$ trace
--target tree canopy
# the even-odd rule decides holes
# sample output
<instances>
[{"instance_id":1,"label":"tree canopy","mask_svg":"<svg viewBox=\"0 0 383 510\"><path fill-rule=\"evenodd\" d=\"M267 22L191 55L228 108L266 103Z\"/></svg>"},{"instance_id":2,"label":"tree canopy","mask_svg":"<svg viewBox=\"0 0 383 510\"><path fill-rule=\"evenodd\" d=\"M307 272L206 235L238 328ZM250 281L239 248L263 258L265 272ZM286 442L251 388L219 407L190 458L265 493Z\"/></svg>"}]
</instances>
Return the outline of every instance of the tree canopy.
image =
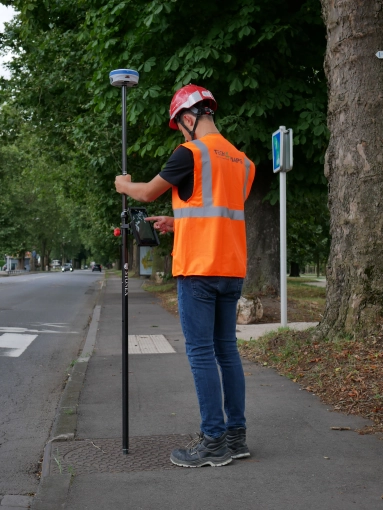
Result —
<instances>
[{"instance_id":1,"label":"tree canopy","mask_svg":"<svg viewBox=\"0 0 383 510\"><path fill-rule=\"evenodd\" d=\"M109 255L107 246L111 241L113 250L112 228L119 223L120 198L114 191L114 176L120 172L121 150L121 103L119 91L109 85L108 74L115 68L133 68L140 72L139 87L128 92L128 168L134 180L148 180L157 174L174 148L182 141L179 134L167 129L169 103L176 89L190 82L200 84L213 91L218 103L216 122L221 132L258 164L271 172L270 134L281 124L294 129L294 169L289 176L289 213L293 222L304 202L305 193L317 193L325 203L326 183L323 173L323 164L328 135L326 124L326 86L322 68L325 40L319 0L291 1L242 0L211 2L177 0L145 2L141 0L125 1L70 0L55 2L47 0L2 0L4 4L13 6L19 14L7 27L1 41L2 48L11 48L17 57L10 63L12 78L7 82L2 80L1 95L38 134L40 148L59 165L65 165L66 178L62 184L67 199L78 206L80 234L89 248ZM274 176L264 198L274 205L278 200L278 179ZM169 194L149 207L151 212L170 212ZM316 215L313 223L322 222Z\"/></svg>"}]
</instances>

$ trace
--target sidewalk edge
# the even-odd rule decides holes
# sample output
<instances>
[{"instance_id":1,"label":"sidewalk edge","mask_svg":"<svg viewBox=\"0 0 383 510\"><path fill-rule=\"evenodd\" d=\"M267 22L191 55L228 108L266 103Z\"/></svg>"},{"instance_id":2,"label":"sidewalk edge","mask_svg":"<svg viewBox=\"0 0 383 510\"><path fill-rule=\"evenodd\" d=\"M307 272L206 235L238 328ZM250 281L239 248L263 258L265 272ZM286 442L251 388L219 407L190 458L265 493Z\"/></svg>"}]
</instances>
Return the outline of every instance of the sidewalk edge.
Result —
<instances>
[{"instance_id":1,"label":"sidewalk edge","mask_svg":"<svg viewBox=\"0 0 383 510\"><path fill-rule=\"evenodd\" d=\"M100 318L101 306L96 301L84 346L81 354L74 364L71 375L68 380L59 403L58 411L52 429L50 442L57 440L66 440L72 437L74 439L77 427L77 409L80 396L83 386L86 374L88 363L92 354L96 340L98 325Z\"/></svg>"},{"instance_id":2,"label":"sidewalk edge","mask_svg":"<svg viewBox=\"0 0 383 510\"><path fill-rule=\"evenodd\" d=\"M32 503L33 510L56 510L59 508L65 508L65 503L71 480L71 475L64 474L58 475L50 475L50 465L53 446L53 442L74 440L77 428L77 409L86 374L88 363L92 355L96 341L98 328L98 323L100 319L102 296L106 286L104 279L96 300L84 345L81 353L74 365L70 376L64 389L58 405L57 413L52 428L49 441L45 444L42 465L41 480L35 497Z\"/></svg>"}]
</instances>

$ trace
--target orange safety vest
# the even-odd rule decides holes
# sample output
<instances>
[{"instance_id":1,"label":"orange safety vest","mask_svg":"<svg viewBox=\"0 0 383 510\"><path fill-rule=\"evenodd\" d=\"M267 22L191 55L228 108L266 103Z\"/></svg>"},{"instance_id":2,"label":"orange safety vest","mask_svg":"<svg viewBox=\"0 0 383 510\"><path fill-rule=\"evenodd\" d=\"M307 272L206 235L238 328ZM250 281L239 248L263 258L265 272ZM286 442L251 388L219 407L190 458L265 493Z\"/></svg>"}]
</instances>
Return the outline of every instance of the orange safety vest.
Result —
<instances>
[{"instance_id":1,"label":"orange safety vest","mask_svg":"<svg viewBox=\"0 0 383 510\"><path fill-rule=\"evenodd\" d=\"M173 276L205 275L210 276L245 277L246 273L247 258L244 203L249 194L255 175L255 165L220 134L210 134L199 139L181 144L192 151L194 159L194 189L191 197L186 201L180 200L177 187L172 187L172 202L174 218Z\"/></svg>"}]
</instances>

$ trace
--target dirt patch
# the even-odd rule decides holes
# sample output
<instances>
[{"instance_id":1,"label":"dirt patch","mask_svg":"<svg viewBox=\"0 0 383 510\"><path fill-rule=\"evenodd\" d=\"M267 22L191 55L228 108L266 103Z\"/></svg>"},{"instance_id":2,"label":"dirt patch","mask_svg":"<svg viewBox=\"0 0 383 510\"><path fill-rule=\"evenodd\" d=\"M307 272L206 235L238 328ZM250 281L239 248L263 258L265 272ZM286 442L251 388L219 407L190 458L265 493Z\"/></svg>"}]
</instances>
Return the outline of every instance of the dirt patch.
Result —
<instances>
[{"instance_id":1,"label":"dirt patch","mask_svg":"<svg viewBox=\"0 0 383 510\"><path fill-rule=\"evenodd\" d=\"M161 305L170 313L173 315L178 317L178 301L177 292L175 288L174 290L170 291L168 291L165 295L160 293L156 296L161 300Z\"/></svg>"},{"instance_id":2,"label":"dirt patch","mask_svg":"<svg viewBox=\"0 0 383 510\"><path fill-rule=\"evenodd\" d=\"M288 299L287 304L288 322L318 322L321 320L323 313L323 305L314 300L304 302L293 299ZM280 323L280 308L281 306L279 297L275 296L259 295L263 308L263 316L257 323L265 324L272 323Z\"/></svg>"},{"instance_id":3,"label":"dirt patch","mask_svg":"<svg viewBox=\"0 0 383 510\"><path fill-rule=\"evenodd\" d=\"M319 396L322 401L328 405L332 405L334 410L347 414L358 415L373 421L370 426L357 431L361 434L376 433L383 439L383 337L353 338L340 338L329 341L316 342L312 340L310 331L297 331L291 330L275 334L269 334L256 341L242 343L239 347L241 356L253 362L276 369L279 373L288 377L300 385L303 389Z\"/></svg>"},{"instance_id":4,"label":"dirt patch","mask_svg":"<svg viewBox=\"0 0 383 510\"><path fill-rule=\"evenodd\" d=\"M173 315L178 317L178 302L176 282L175 280L171 280L167 282L162 284L155 284L150 281L143 285L143 287L146 291L150 292L156 296L161 302L161 306Z\"/></svg>"}]
</instances>

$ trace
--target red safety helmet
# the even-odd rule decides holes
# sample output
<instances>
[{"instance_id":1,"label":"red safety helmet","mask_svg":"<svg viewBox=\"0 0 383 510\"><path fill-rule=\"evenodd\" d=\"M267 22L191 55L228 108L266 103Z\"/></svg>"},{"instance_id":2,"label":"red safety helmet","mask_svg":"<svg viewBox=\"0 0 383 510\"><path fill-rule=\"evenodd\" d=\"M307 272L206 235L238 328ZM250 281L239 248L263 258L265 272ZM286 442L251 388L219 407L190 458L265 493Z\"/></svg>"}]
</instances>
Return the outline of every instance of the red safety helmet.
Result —
<instances>
[{"instance_id":1,"label":"red safety helmet","mask_svg":"<svg viewBox=\"0 0 383 510\"><path fill-rule=\"evenodd\" d=\"M208 101L208 105L214 112L217 108L217 103L211 92L203 87L191 84L189 84L178 90L174 95L171 102L169 112L170 118L169 127L177 131L178 127L175 118L182 110L187 109L202 101Z\"/></svg>"}]
</instances>

